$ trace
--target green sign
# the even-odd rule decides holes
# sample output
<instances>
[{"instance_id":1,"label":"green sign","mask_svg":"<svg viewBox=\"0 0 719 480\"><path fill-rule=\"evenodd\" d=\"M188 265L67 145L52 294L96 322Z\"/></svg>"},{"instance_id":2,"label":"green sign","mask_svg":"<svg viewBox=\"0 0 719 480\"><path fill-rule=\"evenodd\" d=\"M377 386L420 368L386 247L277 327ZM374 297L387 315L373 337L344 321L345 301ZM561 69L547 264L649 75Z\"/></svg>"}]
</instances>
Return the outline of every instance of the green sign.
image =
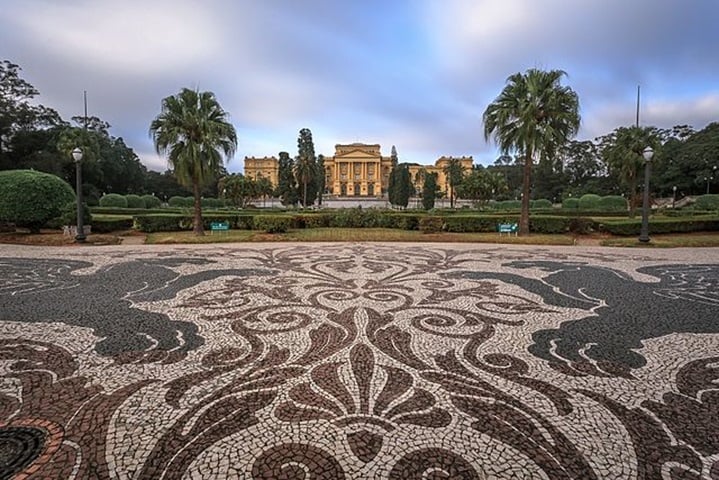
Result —
<instances>
[{"instance_id":1,"label":"green sign","mask_svg":"<svg viewBox=\"0 0 719 480\"><path fill-rule=\"evenodd\" d=\"M228 231L229 229L229 222L213 222L209 225L211 226L211 231Z\"/></svg>"},{"instance_id":2,"label":"green sign","mask_svg":"<svg viewBox=\"0 0 719 480\"><path fill-rule=\"evenodd\" d=\"M506 224L499 224L498 227L498 231L500 234L505 233L510 234L514 233L515 235L518 231L518 225L515 223L510 223Z\"/></svg>"}]
</instances>

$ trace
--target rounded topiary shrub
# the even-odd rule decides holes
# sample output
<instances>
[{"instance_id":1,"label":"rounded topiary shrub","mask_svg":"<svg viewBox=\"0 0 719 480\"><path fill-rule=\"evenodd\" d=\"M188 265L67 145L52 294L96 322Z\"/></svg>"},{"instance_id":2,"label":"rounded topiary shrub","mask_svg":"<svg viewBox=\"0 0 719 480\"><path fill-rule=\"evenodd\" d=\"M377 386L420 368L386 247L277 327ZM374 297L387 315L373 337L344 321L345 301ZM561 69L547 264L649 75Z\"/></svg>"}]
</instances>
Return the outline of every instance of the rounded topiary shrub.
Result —
<instances>
[{"instance_id":1,"label":"rounded topiary shrub","mask_svg":"<svg viewBox=\"0 0 719 480\"><path fill-rule=\"evenodd\" d=\"M184 208L190 208L194 206L194 197L188 197L172 196L168 201L169 207Z\"/></svg>"},{"instance_id":2,"label":"rounded topiary shrub","mask_svg":"<svg viewBox=\"0 0 719 480\"><path fill-rule=\"evenodd\" d=\"M221 199L215 198L203 198L201 202L202 206L208 208L221 208L225 206L225 202ZM194 199L193 202L194 204Z\"/></svg>"},{"instance_id":3,"label":"rounded topiary shrub","mask_svg":"<svg viewBox=\"0 0 719 480\"><path fill-rule=\"evenodd\" d=\"M579 200L579 209L584 210L598 210L601 198L599 195L593 194L584 194Z\"/></svg>"},{"instance_id":4,"label":"rounded topiary shrub","mask_svg":"<svg viewBox=\"0 0 719 480\"><path fill-rule=\"evenodd\" d=\"M145 204L145 208L150 209L156 208L160 208L162 204L161 200L155 196L147 194L141 197Z\"/></svg>"},{"instance_id":5,"label":"rounded topiary shrub","mask_svg":"<svg viewBox=\"0 0 719 480\"><path fill-rule=\"evenodd\" d=\"M127 207L129 208L142 209L147 208L143 199L139 195L133 194L129 194L124 196L127 203Z\"/></svg>"},{"instance_id":6,"label":"rounded topiary shrub","mask_svg":"<svg viewBox=\"0 0 719 480\"><path fill-rule=\"evenodd\" d=\"M29 170L12 170L0 172L0 222L10 222L19 227L30 228L31 231L36 232L48 221L61 215L63 207L75 199L75 194L71 186L61 178L51 174Z\"/></svg>"},{"instance_id":7,"label":"rounded topiary shrub","mask_svg":"<svg viewBox=\"0 0 719 480\"><path fill-rule=\"evenodd\" d=\"M111 193L102 196L99 201L100 207L127 208L128 204L126 198L122 195Z\"/></svg>"},{"instance_id":8,"label":"rounded topiary shrub","mask_svg":"<svg viewBox=\"0 0 719 480\"><path fill-rule=\"evenodd\" d=\"M579 199L577 198L570 197L565 199L564 199L562 203L562 208L565 209L578 209L579 207Z\"/></svg>"},{"instance_id":9,"label":"rounded topiary shrub","mask_svg":"<svg viewBox=\"0 0 719 480\"><path fill-rule=\"evenodd\" d=\"M705 194L697 197L694 205L696 210L719 210L719 195L715 194Z\"/></svg>"},{"instance_id":10,"label":"rounded topiary shrub","mask_svg":"<svg viewBox=\"0 0 719 480\"><path fill-rule=\"evenodd\" d=\"M627 203L625 198L621 196L615 195L608 195L600 198L599 203L599 209L603 211L609 211L613 212L620 211L627 211Z\"/></svg>"},{"instance_id":11,"label":"rounded topiary shrub","mask_svg":"<svg viewBox=\"0 0 719 480\"><path fill-rule=\"evenodd\" d=\"M532 200L530 203L531 208L534 209L548 209L553 207L551 206L553 206L551 201L547 199L538 199L536 200Z\"/></svg>"}]
</instances>

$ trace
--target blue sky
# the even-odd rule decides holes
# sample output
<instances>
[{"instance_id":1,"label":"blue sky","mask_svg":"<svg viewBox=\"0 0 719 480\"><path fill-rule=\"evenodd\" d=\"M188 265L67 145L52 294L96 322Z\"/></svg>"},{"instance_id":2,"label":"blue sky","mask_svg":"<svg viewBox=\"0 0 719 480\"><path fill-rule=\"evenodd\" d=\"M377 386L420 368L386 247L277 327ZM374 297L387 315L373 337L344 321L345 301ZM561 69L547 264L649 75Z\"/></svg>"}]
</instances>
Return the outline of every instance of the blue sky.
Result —
<instances>
[{"instance_id":1,"label":"blue sky","mask_svg":"<svg viewBox=\"0 0 719 480\"><path fill-rule=\"evenodd\" d=\"M532 67L567 71L565 82L579 94L583 122L578 139L590 139L634 122L636 86L642 84L642 124L666 127L687 123L698 129L719 118L719 0L432 0L352 1L330 0L93 0L0 0L0 57L21 65L24 77L40 90L39 102L57 109L66 118L82 113L82 90L88 91L89 113L110 122L112 134L123 137L150 169L163 170L167 162L155 154L147 130L152 119L159 113L161 99L187 86L214 91L238 131L238 152L229 164L230 171L241 171L244 156L276 155L283 149L295 155L297 134L304 126L312 130L317 152L332 156L335 143L361 142L380 143L386 155L395 144L401 161L431 164L441 155L473 155L476 163L491 164L498 154L495 146L483 139L481 114L498 94L509 75Z\"/></svg>"}]
</instances>

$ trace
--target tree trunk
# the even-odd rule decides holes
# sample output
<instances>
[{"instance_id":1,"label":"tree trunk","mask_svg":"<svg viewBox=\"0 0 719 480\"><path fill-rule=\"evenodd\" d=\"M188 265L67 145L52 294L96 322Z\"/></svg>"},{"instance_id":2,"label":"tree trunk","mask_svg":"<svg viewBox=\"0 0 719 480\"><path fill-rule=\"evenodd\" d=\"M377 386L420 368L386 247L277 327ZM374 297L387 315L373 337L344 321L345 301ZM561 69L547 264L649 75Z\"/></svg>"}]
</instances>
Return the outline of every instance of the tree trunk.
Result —
<instances>
[{"instance_id":1,"label":"tree trunk","mask_svg":"<svg viewBox=\"0 0 719 480\"><path fill-rule=\"evenodd\" d=\"M194 206L194 224L193 231L195 235L200 236L204 236L204 232L202 216L201 207L201 193L199 183L198 181L193 182Z\"/></svg>"},{"instance_id":2,"label":"tree trunk","mask_svg":"<svg viewBox=\"0 0 719 480\"><path fill-rule=\"evenodd\" d=\"M633 175L630 179L630 206L629 217L634 218L636 214L637 199L638 195L637 190L637 178Z\"/></svg>"},{"instance_id":3,"label":"tree trunk","mask_svg":"<svg viewBox=\"0 0 719 480\"><path fill-rule=\"evenodd\" d=\"M529 215L530 193L530 185L532 165L532 153L530 149L526 155L523 173L523 181L520 218L519 227L519 235L529 235Z\"/></svg>"},{"instance_id":4,"label":"tree trunk","mask_svg":"<svg viewBox=\"0 0 719 480\"><path fill-rule=\"evenodd\" d=\"M303 182L304 187L303 196L303 208L306 209L307 207L307 190L308 182L306 181Z\"/></svg>"}]
</instances>

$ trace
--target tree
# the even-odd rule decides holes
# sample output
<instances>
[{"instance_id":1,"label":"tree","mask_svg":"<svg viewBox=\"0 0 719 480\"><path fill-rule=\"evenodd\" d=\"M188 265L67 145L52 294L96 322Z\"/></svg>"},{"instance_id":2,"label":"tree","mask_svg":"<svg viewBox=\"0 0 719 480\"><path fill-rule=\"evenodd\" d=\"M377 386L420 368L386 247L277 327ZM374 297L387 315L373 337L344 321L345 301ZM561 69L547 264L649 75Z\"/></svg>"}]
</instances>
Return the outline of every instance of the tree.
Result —
<instances>
[{"instance_id":1,"label":"tree","mask_svg":"<svg viewBox=\"0 0 719 480\"><path fill-rule=\"evenodd\" d=\"M507 186L503 176L498 172L487 169L480 165L476 165L469 174L464 177L462 182L457 188L457 194L460 198L472 200L475 205L488 202L495 194L500 194L506 190Z\"/></svg>"},{"instance_id":2,"label":"tree","mask_svg":"<svg viewBox=\"0 0 719 480\"><path fill-rule=\"evenodd\" d=\"M272 195L274 190L272 183L270 179L260 175L255 181L256 187L256 192L263 200L263 207L265 204L266 198Z\"/></svg>"},{"instance_id":3,"label":"tree","mask_svg":"<svg viewBox=\"0 0 719 480\"><path fill-rule=\"evenodd\" d=\"M456 187L461 184L463 176L463 167L459 158L450 157L447 164L444 168L443 171L447 179L447 183L449 187L450 208L454 208L456 197Z\"/></svg>"},{"instance_id":4,"label":"tree","mask_svg":"<svg viewBox=\"0 0 719 480\"><path fill-rule=\"evenodd\" d=\"M251 178L238 173L229 175L224 177L218 182L220 190L225 199L229 200L231 204L240 208L246 207L251 200L260 194L259 192L258 183Z\"/></svg>"},{"instance_id":5,"label":"tree","mask_svg":"<svg viewBox=\"0 0 719 480\"><path fill-rule=\"evenodd\" d=\"M391 204L406 208L409 202L409 199L414 190L409 169L407 163L399 164L391 170L388 191L389 200Z\"/></svg>"},{"instance_id":6,"label":"tree","mask_svg":"<svg viewBox=\"0 0 719 480\"><path fill-rule=\"evenodd\" d=\"M213 93L184 88L177 94L163 99L161 112L151 123L150 130L157 152L168 155L168 160L179 182L192 187L194 199L194 234L204 235L201 206L201 187L216 178L224 159L229 159L235 152L237 145L236 131L228 119L228 115L222 108Z\"/></svg>"},{"instance_id":7,"label":"tree","mask_svg":"<svg viewBox=\"0 0 719 480\"><path fill-rule=\"evenodd\" d=\"M608 165L617 172L622 183L625 187L630 201L630 216L634 216L639 199L637 188L639 179L644 169L643 150L650 145L657 153L661 147L660 138L657 129L653 127L620 127L616 129L608 136L602 139L602 155Z\"/></svg>"},{"instance_id":8,"label":"tree","mask_svg":"<svg viewBox=\"0 0 719 480\"><path fill-rule=\"evenodd\" d=\"M486 140L493 137L503 153L516 152L524 157L521 211L519 229L520 234L525 235L529 233L529 210L531 175L534 159L546 156L551 158L579 130L580 120L578 95L570 88L559 83L566 72L559 70L544 71L530 68L525 74L517 73L510 76L504 89L483 113L484 135Z\"/></svg>"},{"instance_id":9,"label":"tree","mask_svg":"<svg viewBox=\"0 0 719 480\"><path fill-rule=\"evenodd\" d=\"M437 173L434 172L428 173L425 172L422 191L422 205L425 210L430 210L434 208L435 202L439 188L437 181Z\"/></svg>"},{"instance_id":10,"label":"tree","mask_svg":"<svg viewBox=\"0 0 719 480\"><path fill-rule=\"evenodd\" d=\"M317 156L316 169L315 180L316 178L316 188L318 205L321 206L326 187L326 177L324 159L324 155L321 154Z\"/></svg>"},{"instance_id":11,"label":"tree","mask_svg":"<svg viewBox=\"0 0 719 480\"><path fill-rule=\"evenodd\" d=\"M288 152L279 152L278 171L278 183L275 195L280 198L282 205L287 206L296 206L298 202L298 196L296 180L294 174L294 160L290 157Z\"/></svg>"},{"instance_id":12,"label":"tree","mask_svg":"<svg viewBox=\"0 0 719 480\"><path fill-rule=\"evenodd\" d=\"M316 197L317 160L315 154L311 131L306 128L300 129L298 140L298 156L295 165L295 176L300 187L300 196L302 200L302 204L305 209L308 205L308 198L313 204Z\"/></svg>"}]
</instances>

